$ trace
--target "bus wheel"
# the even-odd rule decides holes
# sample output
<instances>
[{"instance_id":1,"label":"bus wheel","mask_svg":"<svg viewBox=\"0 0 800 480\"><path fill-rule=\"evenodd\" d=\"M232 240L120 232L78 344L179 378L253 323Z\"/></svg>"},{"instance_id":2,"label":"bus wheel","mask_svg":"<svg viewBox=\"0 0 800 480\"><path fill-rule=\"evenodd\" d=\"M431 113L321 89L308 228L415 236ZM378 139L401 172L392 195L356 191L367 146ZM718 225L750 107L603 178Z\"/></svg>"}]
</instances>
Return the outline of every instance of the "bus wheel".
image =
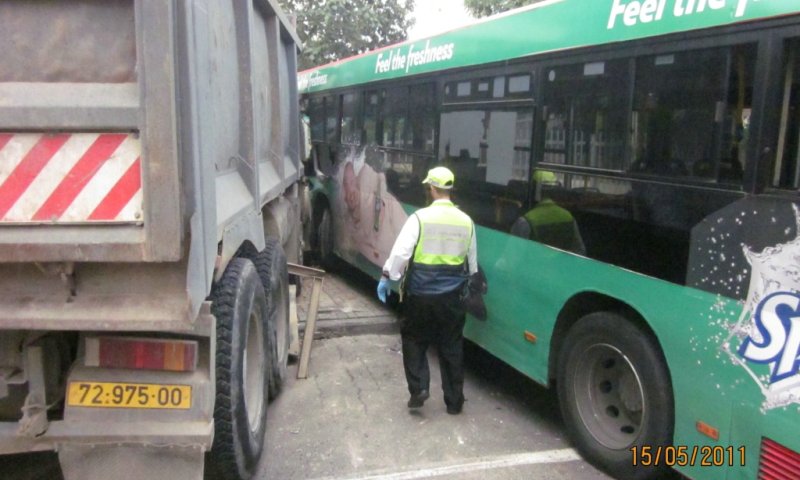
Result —
<instances>
[{"instance_id":1,"label":"bus wheel","mask_svg":"<svg viewBox=\"0 0 800 480\"><path fill-rule=\"evenodd\" d=\"M207 466L218 475L214 478L238 480L251 478L261 455L266 425L269 372L269 339L266 328L267 304L263 287L252 261L241 258L233 258L212 293L212 311L217 321L216 356L216 393L214 411L215 432L212 448L207 458Z\"/></svg>"},{"instance_id":2,"label":"bus wheel","mask_svg":"<svg viewBox=\"0 0 800 480\"><path fill-rule=\"evenodd\" d=\"M333 269L335 258L334 251L334 240L332 216L329 207L324 207L317 230L320 261L323 267L329 270Z\"/></svg>"},{"instance_id":3,"label":"bus wheel","mask_svg":"<svg viewBox=\"0 0 800 480\"><path fill-rule=\"evenodd\" d=\"M579 452L592 463L619 478L634 479L649 479L661 475L664 469L633 465L631 447L671 445L674 421L674 407L671 382L664 358L653 338L620 315L608 312L597 312L581 318L567 334L558 358L557 386L561 410L568 433Z\"/></svg>"},{"instance_id":4,"label":"bus wheel","mask_svg":"<svg viewBox=\"0 0 800 480\"><path fill-rule=\"evenodd\" d=\"M287 261L286 255L278 239L270 236L266 241L265 249L256 257L255 264L266 294L268 310L267 319L268 332L270 336L271 352L271 366L269 388L269 399L275 398L279 393L287 377L290 339L289 314L289 300Z\"/></svg>"}]
</instances>

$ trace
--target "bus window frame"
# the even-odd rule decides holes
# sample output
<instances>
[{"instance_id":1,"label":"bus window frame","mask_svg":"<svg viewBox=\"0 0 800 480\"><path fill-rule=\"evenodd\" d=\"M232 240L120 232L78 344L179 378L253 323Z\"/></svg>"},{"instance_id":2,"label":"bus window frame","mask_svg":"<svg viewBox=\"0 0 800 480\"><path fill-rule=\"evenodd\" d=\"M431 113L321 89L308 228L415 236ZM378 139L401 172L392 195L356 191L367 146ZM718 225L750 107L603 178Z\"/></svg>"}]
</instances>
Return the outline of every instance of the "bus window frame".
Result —
<instances>
[{"instance_id":1,"label":"bus window frame","mask_svg":"<svg viewBox=\"0 0 800 480\"><path fill-rule=\"evenodd\" d=\"M382 117L383 107L383 88L367 85L361 89L356 91L360 98L361 108L359 113L360 117L361 133L362 137L361 142L361 146L366 146L370 145L370 140L366 129L367 111L369 102L368 97L373 94L376 96L377 102L374 113L374 130L373 135L374 145L378 147L383 147L383 121Z\"/></svg>"},{"instance_id":2,"label":"bus window frame","mask_svg":"<svg viewBox=\"0 0 800 480\"><path fill-rule=\"evenodd\" d=\"M380 150L387 151L406 152L414 155L426 157L435 157L435 152L438 147L438 115L440 114L441 102L439 95L440 84L436 76L425 76L409 81L400 81L384 82L379 85L371 84L365 84L357 91L361 93L362 98L370 92L377 92L379 105L378 104L376 123L376 140L375 144ZM431 85L433 90L432 112L435 127L433 153L406 147L388 146L384 143L384 137L386 117L386 90L401 88L406 90L406 97L411 89L422 85ZM410 110L411 102L404 102L404 144L406 143L409 126Z\"/></svg>"},{"instance_id":3,"label":"bus window frame","mask_svg":"<svg viewBox=\"0 0 800 480\"><path fill-rule=\"evenodd\" d=\"M537 97L537 86L540 76L533 63L529 61L522 63L517 63L510 65L501 65L464 71L440 73L437 91L440 99L438 103L441 108L445 108L483 104L507 104L511 103L520 104L535 104ZM469 97L462 99L452 95L448 97L445 92L446 85L468 81L474 84L485 80L490 80L489 95L485 98L480 98L474 94ZM510 77L527 75L531 76L530 90L527 95L514 94L508 95L508 85ZM491 96L494 78L504 76L505 94L504 98L495 98Z\"/></svg>"},{"instance_id":4,"label":"bus window frame","mask_svg":"<svg viewBox=\"0 0 800 480\"><path fill-rule=\"evenodd\" d=\"M751 154L757 155L757 164L753 169L754 182L752 192L759 194L767 194L771 196L797 200L800 188L794 189L776 186L774 182L774 171L777 152L779 148L780 134L783 111L784 82L767 82L758 93L764 102L758 118L754 109L753 115L757 120L751 126L752 131L758 128L758 142L753 142ZM785 62L788 51L787 46L793 42L798 51L798 56L800 60L800 33L791 27L777 27L769 30L769 35L764 39L763 52L764 56L762 60L762 48L759 49L759 61L756 68L769 69L769 74L781 79L785 77ZM765 75L759 75L757 81L763 84ZM762 125L757 121L759 117L767 125Z\"/></svg>"},{"instance_id":5,"label":"bus window frame","mask_svg":"<svg viewBox=\"0 0 800 480\"><path fill-rule=\"evenodd\" d=\"M654 178L634 175L621 171L546 163L541 161L543 148L538 137L544 133L539 126L542 117L541 96L544 72L549 68L571 64L626 59L634 62L637 57L674 53L677 48L694 50L710 48L728 48L745 44L756 44L756 76L753 87L753 117L758 119L757 102L763 107L769 94L763 92L766 76L762 70L765 64L774 71L783 68L784 41L798 36L791 26L781 25L790 21L777 19L760 25L723 27L707 32L680 33L636 41L621 48L618 44L581 48L567 52L555 52L538 56L535 60L525 59L477 68L471 67L454 71L428 74L410 79L366 83L355 89L340 89L308 95L320 99L353 91L361 94L359 100L363 105L363 94L372 91L382 92L389 88L406 87L426 83L436 83L434 103L436 120L434 151L431 155L401 148L389 147L377 142L379 149L404 151L434 158L438 156L440 129L440 115L444 110L480 106L484 108L512 104L523 106L530 104L534 107L534 124L531 151L531 171L542 168L569 173L594 175L601 174L608 177L688 186L705 189L746 193L795 193L789 190L771 187L772 163L756 157L756 153L763 150L766 136L775 138L771 145L777 145L777 124L773 132L765 132L763 126L756 122L751 125L751 136L757 139L748 146L741 185L721 183L710 184L706 182L689 179ZM488 79L503 75L507 84L509 75L532 74L530 98L520 99L487 99L483 101L448 101L444 93L445 86L451 82ZM377 122L378 128L382 130L385 118L384 106L381 95ZM325 141L313 141L314 144L324 143L332 147L341 144L328 142L326 137ZM771 62L766 62L763 53L770 52ZM631 78L636 75L635 69L630 70ZM735 31L737 35L729 35L728 31ZM632 91L635 87L632 81L629 87ZM771 120L762 119L769 125ZM776 110L772 115L781 115ZM328 105L325 101L326 117Z\"/></svg>"},{"instance_id":6,"label":"bus window frame","mask_svg":"<svg viewBox=\"0 0 800 480\"><path fill-rule=\"evenodd\" d=\"M340 145L341 135L341 121L342 117L341 106L341 92L334 92L323 95L324 111L324 142L320 142L330 145ZM334 108L335 120L332 133L328 131L328 121L331 116L329 113L330 108ZM331 141L332 137L336 141Z\"/></svg>"},{"instance_id":7,"label":"bus window frame","mask_svg":"<svg viewBox=\"0 0 800 480\"><path fill-rule=\"evenodd\" d=\"M600 47L590 47L570 52L560 52L541 57L534 65L540 71L534 92L538 100L536 109L541 123L543 103L542 91L547 69L583 63L619 60L626 59L635 63L637 58L671 54L679 50L696 50L732 48L737 46L751 44L756 46L756 75L753 86L753 108L755 112L758 83L764 83L764 76L760 70L761 46L767 34L779 30L790 33L791 27L761 27L761 28L737 32L735 36L717 32L713 33L701 32L692 35L676 34L655 39L646 39L624 48L614 45L604 45ZM624 171L543 162L543 140L537 135L544 135L544 128L535 128L536 139L533 169L542 168L556 172L589 175L601 175L607 177L680 186L684 186L715 191L751 193L762 193L765 189L757 190L753 164L760 163L753 160L755 151L752 141L748 147L741 184L715 182L711 183L702 180L682 177L673 178L661 176L642 175ZM635 64L628 69L630 75L628 104L629 116L632 110L636 71ZM626 138L626 152L630 149Z\"/></svg>"},{"instance_id":8,"label":"bus window frame","mask_svg":"<svg viewBox=\"0 0 800 480\"><path fill-rule=\"evenodd\" d=\"M363 91L352 89L336 93L339 100L339 113L338 140L336 143L343 146L360 146L362 141L363 133L363 123L364 119L363 102ZM345 109L345 96L352 95L354 99L355 106L353 114L354 132L358 134L358 139L355 143L344 141L343 137L345 133L344 129Z\"/></svg>"}]
</instances>

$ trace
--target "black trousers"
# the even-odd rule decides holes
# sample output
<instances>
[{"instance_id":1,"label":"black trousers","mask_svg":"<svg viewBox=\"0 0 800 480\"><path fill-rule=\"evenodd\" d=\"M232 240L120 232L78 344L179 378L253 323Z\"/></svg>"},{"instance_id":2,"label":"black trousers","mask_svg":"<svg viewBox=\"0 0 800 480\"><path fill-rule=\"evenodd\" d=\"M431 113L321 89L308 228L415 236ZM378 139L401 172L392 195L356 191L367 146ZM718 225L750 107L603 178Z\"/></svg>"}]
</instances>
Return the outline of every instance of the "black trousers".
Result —
<instances>
[{"instance_id":1,"label":"black trousers","mask_svg":"<svg viewBox=\"0 0 800 480\"><path fill-rule=\"evenodd\" d=\"M404 313L401 328L404 367L409 393L414 394L430 389L430 372L426 353L429 346L433 345L437 349L440 366L441 380L446 405L457 408L461 407L464 401L463 388L464 379L463 360L463 329L465 322L465 313L457 292L429 297L409 295L404 302Z\"/></svg>"}]
</instances>

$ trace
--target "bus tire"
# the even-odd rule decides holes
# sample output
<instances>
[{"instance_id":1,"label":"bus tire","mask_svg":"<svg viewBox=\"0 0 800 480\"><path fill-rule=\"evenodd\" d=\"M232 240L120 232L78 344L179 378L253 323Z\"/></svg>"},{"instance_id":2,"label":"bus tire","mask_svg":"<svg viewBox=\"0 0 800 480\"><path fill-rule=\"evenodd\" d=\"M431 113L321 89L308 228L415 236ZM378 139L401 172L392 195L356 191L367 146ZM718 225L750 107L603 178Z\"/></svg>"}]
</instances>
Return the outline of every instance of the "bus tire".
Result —
<instances>
[{"instance_id":1,"label":"bus tire","mask_svg":"<svg viewBox=\"0 0 800 480\"><path fill-rule=\"evenodd\" d=\"M329 207L325 206L322 212L317 230L320 263L326 270L333 270L335 261L334 246L334 236L332 215Z\"/></svg>"},{"instance_id":2,"label":"bus tire","mask_svg":"<svg viewBox=\"0 0 800 480\"><path fill-rule=\"evenodd\" d=\"M216 474L215 478L230 480L250 479L255 471L262 452L266 425L269 376L269 339L266 326L267 304L263 287L252 261L242 258L234 258L229 263L221 279L215 286L211 294L212 312L216 319L216 392L214 408L214 438L211 450L207 456L207 470Z\"/></svg>"},{"instance_id":3,"label":"bus tire","mask_svg":"<svg viewBox=\"0 0 800 480\"><path fill-rule=\"evenodd\" d=\"M661 351L652 336L638 328L621 315L609 312L596 312L581 318L568 332L558 356L557 387L560 406L567 431L575 447L588 461L618 478L641 480L655 478L663 474L666 467L633 466L631 448L635 446L667 446L672 444L674 421L674 405L670 375Z\"/></svg>"},{"instance_id":4,"label":"bus tire","mask_svg":"<svg viewBox=\"0 0 800 480\"><path fill-rule=\"evenodd\" d=\"M273 399L279 394L288 375L288 362L290 341L289 308L289 300L287 257L278 239L274 237L267 237L265 249L256 256L255 265L264 288L267 300L268 312L267 318L268 332L270 336L271 352L269 391L269 398Z\"/></svg>"}]
</instances>

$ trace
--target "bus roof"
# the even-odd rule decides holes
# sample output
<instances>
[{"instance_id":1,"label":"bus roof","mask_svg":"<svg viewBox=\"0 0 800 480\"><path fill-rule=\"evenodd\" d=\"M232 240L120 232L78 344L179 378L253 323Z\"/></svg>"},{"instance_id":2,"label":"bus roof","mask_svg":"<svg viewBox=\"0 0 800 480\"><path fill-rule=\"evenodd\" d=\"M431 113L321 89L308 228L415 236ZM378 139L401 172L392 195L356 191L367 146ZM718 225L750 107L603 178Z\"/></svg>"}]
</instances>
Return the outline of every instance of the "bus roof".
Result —
<instances>
[{"instance_id":1,"label":"bus roof","mask_svg":"<svg viewBox=\"0 0 800 480\"><path fill-rule=\"evenodd\" d=\"M623 41L726 25L766 18L800 13L800 2L796 0L549 0L478 21L468 26L418 41L408 41L301 72L298 79L300 93L316 92L376 81L406 77L456 68L510 60L547 52Z\"/></svg>"}]
</instances>

